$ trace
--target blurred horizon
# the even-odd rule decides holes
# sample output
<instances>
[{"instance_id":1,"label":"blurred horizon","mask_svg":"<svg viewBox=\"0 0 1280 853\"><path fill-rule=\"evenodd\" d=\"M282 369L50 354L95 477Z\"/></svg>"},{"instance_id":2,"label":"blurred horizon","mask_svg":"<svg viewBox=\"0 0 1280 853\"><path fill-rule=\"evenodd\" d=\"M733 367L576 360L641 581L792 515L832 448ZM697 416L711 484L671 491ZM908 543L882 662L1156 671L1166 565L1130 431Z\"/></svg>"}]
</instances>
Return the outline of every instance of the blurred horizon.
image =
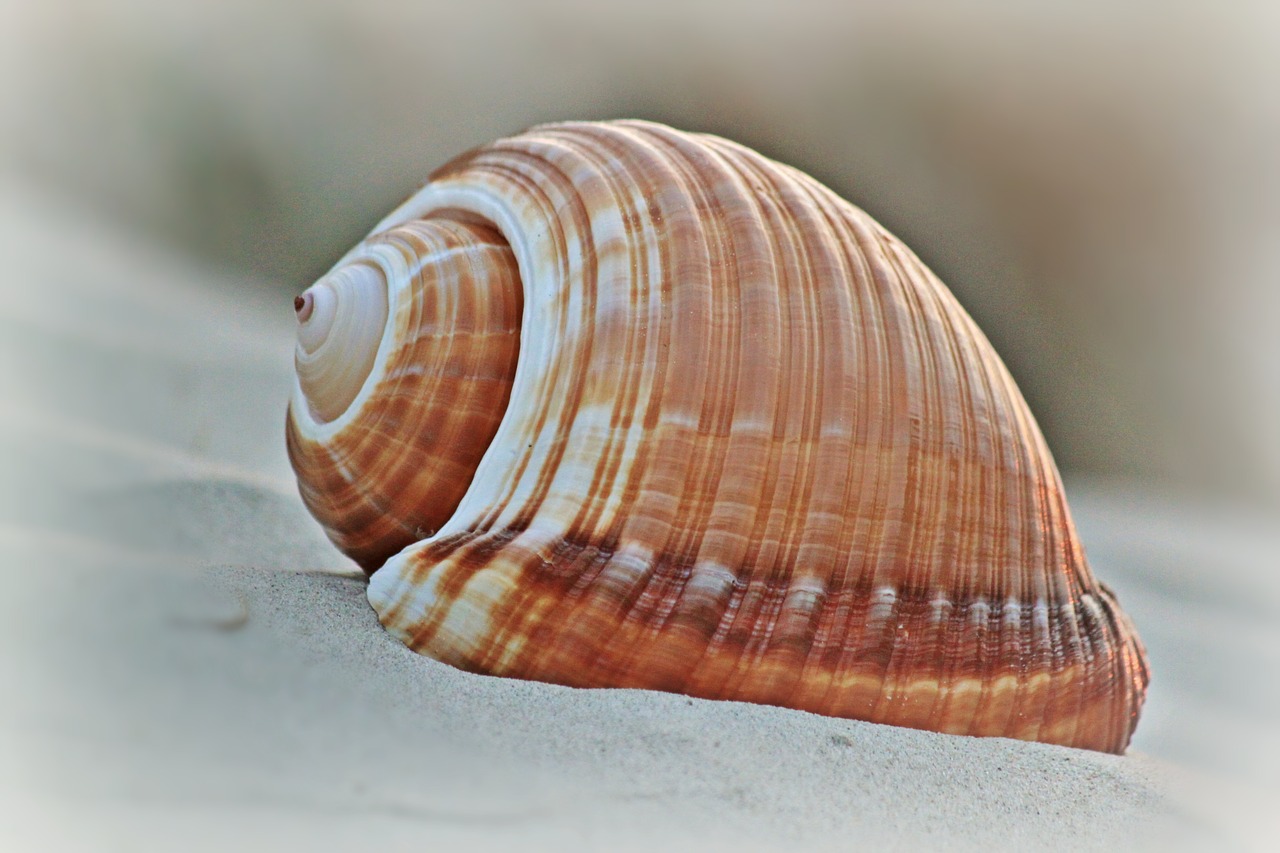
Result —
<instances>
[{"instance_id":1,"label":"blurred horizon","mask_svg":"<svg viewBox=\"0 0 1280 853\"><path fill-rule=\"evenodd\" d=\"M146 2L8 3L3 11L0 176L10 186L30 187L102 219L104 233L127 232L226 274L255 281L284 307L441 163L469 148L547 121L635 117L723 135L811 173L894 231L945 281L997 347L1036 414L1066 478L1127 480L1159 493L1280 508L1280 281L1280 247L1273 235L1280 218L1280 106L1271 95L1280 79L1280 14L1263 3L1088 5L1041 2L1009 9L992 2L955 4L798 2L783 10L765 3L531 4L228 3L175 6Z\"/></svg>"}]
</instances>

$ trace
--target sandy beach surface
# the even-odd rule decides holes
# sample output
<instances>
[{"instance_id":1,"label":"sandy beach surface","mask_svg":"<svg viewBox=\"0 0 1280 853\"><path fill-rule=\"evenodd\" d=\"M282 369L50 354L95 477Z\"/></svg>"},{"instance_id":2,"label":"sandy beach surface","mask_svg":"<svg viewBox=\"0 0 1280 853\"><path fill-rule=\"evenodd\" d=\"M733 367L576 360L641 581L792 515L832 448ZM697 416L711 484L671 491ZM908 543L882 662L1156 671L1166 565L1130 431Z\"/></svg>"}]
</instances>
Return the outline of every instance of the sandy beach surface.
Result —
<instances>
[{"instance_id":1,"label":"sandy beach surface","mask_svg":"<svg viewBox=\"0 0 1280 853\"><path fill-rule=\"evenodd\" d=\"M1167 500L1117 485L1070 484L1069 495L1096 573L1115 589L1150 649L1155 677L1133 748L1123 757L1005 740L952 737L763 707L640 691L588 691L469 675L411 653L383 632L364 597L364 579L325 539L296 497L281 438L294 338L291 306L264 288L206 271L78 218L45 197L10 187L0 202L6 268L0 286L0 463L0 550L4 701L0 711L0 848L15 850L327 849L408 850L854 849L870 843L894 849L1264 849L1276 836L1280 783L1280 536L1258 515Z\"/></svg>"}]
</instances>

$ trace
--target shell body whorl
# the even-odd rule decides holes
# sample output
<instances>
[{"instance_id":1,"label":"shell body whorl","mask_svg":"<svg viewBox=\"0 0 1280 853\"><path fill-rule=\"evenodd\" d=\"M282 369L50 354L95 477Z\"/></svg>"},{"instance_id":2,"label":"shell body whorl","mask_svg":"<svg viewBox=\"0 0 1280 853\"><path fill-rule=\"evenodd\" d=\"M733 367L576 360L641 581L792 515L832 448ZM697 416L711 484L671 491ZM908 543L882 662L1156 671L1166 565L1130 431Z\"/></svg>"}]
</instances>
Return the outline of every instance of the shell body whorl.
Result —
<instances>
[{"instance_id":1,"label":"shell body whorl","mask_svg":"<svg viewBox=\"0 0 1280 853\"><path fill-rule=\"evenodd\" d=\"M385 221L343 263L358 261L400 232L429 226L489 235L494 273L440 274L438 256L407 275L449 280L437 302L460 305L459 341L481 353L462 362L414 353L396 337L422 338L406 318L409 284L390 282L392 309L373 374L346 413L326 425L307 418L298 388L291 404L289 446L304 498L339 545L372 572L368 597L386 628L415 650L468 670L581 686L653 688L962 734L1004 736L1122 752L1137 721L1148 677L1143 647L1109 591L1092 577L1074 529L1054 463L1028 408L990 345L940 281L878 223L810 178L728 141L641 122L546 125L456 158ZM413 395L424 413L416 427L406 413ZM393 387L414 369L419 386Z\"/></svg>"}]
</instances>

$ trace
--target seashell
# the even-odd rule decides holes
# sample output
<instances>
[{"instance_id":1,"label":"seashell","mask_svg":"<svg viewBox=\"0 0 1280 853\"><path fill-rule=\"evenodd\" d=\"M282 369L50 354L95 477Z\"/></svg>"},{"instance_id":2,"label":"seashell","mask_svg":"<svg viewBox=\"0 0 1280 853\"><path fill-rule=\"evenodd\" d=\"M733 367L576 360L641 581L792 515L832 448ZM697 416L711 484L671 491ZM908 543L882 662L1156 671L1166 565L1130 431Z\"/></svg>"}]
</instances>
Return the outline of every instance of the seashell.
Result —
<instances>
[{"instance_id":1,"label":"seashell","mask_svg":"<svg viewBox=\"0 0 1280 853\"><path fill-rule=\"evenodd\" d=\"M959 734L1008 737L1123 752L1137 721L1149 676L1142 644L1113 596L1089 571L1052 459L1032 415L992 347L942 283L907 248L864 213L805 175L724 139L628 121L547 125L473 151L447 164L299 299L298 377L287 418L288 447L303 499L336 544L371 574L368 597L385 627L414 650L465 670L586 687L633 687L784 706L825 714Z\"/></svg>"}]
</instances>

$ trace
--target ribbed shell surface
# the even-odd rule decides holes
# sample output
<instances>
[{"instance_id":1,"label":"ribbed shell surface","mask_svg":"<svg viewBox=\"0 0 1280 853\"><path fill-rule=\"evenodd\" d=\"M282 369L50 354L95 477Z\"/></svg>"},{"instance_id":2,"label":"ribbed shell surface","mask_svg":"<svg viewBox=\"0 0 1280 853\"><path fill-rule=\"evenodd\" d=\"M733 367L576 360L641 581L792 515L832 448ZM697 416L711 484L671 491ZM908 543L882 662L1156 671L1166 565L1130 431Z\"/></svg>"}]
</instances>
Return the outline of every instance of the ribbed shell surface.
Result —
<instances>
[{"instance_id":1,"label":"ribbed shell surface","mask_svg":"<svg viewBox=\"0 0 1280 853\"><path fill-rule=\"evenodd\" d=\"M432 534L451 516L501 421L515 372L521 296L518 269L508 244L488 226L435 217L414 220L372 235L338 264L366 264L388 283L389 316L374 363L373 375L349 410L332 423L317 421L297 388L286 423L287 447L304 503L336 545L370 573L405 546Z\"/></svg>"},{"instance_id":2,"label":"ribbed shell surface","mask_svg":"<svg viewBox=\"0 0 1280 853\"><path fill-rule=\"evenodd\" d=\"M640 122L548 125L469 153L447 165L376 229L379 233L429 215L489 223L511 244L523 297L518 360L506 410L456 509L435 534L405 549L372 575L368 597L386 628L416 650L466 670L587 687L638 687L793 707L823 714L961 734L1003 736L1118 752L1129 743L1149 678L1141 644L1112 596L1090 573L1069 514L1056 468L1027 406L989 343L941 282L877 222L805 175L725 140ZM405 452L397 438L385 452Z\"/></svg>"}]
</instances>

